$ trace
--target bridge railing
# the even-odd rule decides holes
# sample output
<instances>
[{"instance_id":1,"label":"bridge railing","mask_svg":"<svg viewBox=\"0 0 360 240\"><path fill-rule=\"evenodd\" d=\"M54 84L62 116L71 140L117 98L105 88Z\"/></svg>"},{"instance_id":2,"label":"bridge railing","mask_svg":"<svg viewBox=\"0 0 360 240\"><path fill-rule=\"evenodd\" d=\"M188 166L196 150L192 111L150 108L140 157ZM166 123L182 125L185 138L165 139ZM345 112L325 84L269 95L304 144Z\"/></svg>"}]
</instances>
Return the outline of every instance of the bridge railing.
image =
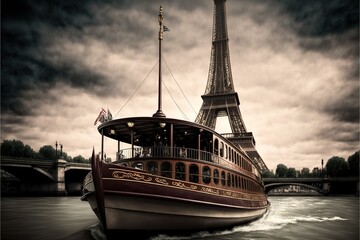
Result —
<instances>
[{"instance_id":1,"label":"bridge railing","mask_svg":"<svg viewBox=\"0 0 360 240\"><path fill-rule=\"evenodd\" d=\"M55 159L51 160L50 159L30 158L19 158L15 157L1 156L0 160L1 164L15 164L34 165L41 165L50 166L54 165ZM83 163L71 162L67 162L66 165L69 165L73 167L81 167L88 168L90 165L90 163Z\"/></svg>"},{"instance_id":2,"label":"bridge railing","mask_svg":"<svg viewBox=\"0 0 360 240\"><path fill-rule=\"evenodd\" d=\"M73 162L69 162L65 165L73 167L87 168L92 166L91 165L90 163L81 163Z\"/></svg>"},{"instance_id":3,"label":"bridge railing","mask_svg":"<svg viewBox=\"0 0 360 240\"><path fill-rule=\"evenodd\" d=\"M10 163L19 164L35 164L48 165L52 165L54 164L54 160L45 159L31 158L19 158L15 157L1 156L0 161L3 165L5 163L12 164Z\"/></svg>"}]
</instances>

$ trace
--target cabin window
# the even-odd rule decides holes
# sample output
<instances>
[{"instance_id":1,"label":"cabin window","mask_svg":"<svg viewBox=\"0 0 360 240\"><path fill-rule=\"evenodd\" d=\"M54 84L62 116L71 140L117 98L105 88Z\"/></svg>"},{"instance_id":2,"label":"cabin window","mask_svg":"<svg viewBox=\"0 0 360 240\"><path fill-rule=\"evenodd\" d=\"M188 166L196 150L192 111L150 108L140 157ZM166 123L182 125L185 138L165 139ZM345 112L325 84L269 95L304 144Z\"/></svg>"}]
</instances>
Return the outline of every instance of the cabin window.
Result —
<instances>
[{"instance_id":1,"label":"cabin window","mask_svg":"<svg viewBox=\"0 0 360 240\"><path fill-rule=\"evenodd\" d=\"M220 156L223 157L224 157L224 144L222 141L220 144Z\"/></svg>"},{"instance_id":2,"label":"cabin window","mask_svg":"<svg viewBox=\"0 0 360 240\"><path fill-rule=\"evenodd\" d=\"M232 179L232 187L236 186L235 185L235 177L232 173L231 175Z\"/></svg>"},{"instance_id":3,"label":"cabin window","mask_svg":"<svg viewBox=\"0 0 360 240\"><path fill-rule=\"evenodd\" d=\"M238 176L236 174L235 179L235 185L237 189L238 187Z\"/></svg>"},{"instance_id":4,"label":"cabin window","mask_svg":"<svg viewBox=\"0 0 360 240\"><path fill-rule=\"evenodd\" d=\"M119 165L121 166L128 167L128 164L124 162Z\"/></svg>"},{"instance_id":5,"label":"cabin window","mask_svg":"<svg viewBox=\"0 0 360 240\"><path fill-rule=\"evenodd\" d=\"M191 166L190 164L189 171L189 179L191 182L198 183L199 179L199 169L197 165L193 164Z\"/></svg>"},{"instance_id":6,"label":"cabin window","mask_svg":"<svg viewBox=\"0 0 360 240\"><path fill-rule=\"evenodd\" d=\"M225 172L223 170L221 173L221 183L224 187L225 186L226 182Z\"/></svg>"},{"instance_id":7,"label":"cabin window","mask_svg":"<svg viewBox=\"0 0 360 240\"><path fill-rule=\"evenodd\" d=\"M175 166L175 178L181 180L185 180L185 164L181 162L177 162Z\"/></svg>"},{"instance_id":8,"label":"cabin window","mask_svg":"<svg viewBox=\"0 0 360 240\"><path fill-rule=\"evenodd\" d=\"M133 168L143 170L143 163L139 162L135 162L132 166Z\"/></svg>"},{"instance_id":9,"label":"cabin window","mask_svg":"<svg viewBox=\"0 0 360 240\"><path fill-rule=\"evenodd\" d=\"M219 140L217 139L215 139L214 144L214 154L217 155L218 155L219 145Z\"/></svg>"},{"instance_id":10,"label":"cabin window","mask_svg":"<svg viewBox=\"0 0 360 240\"><path fill-rule=\"evenodd\" d=\"M167 162L163 162L161 165L161 176L171 178L172 176L172 167L171 163Z\"/></svg>"},{"instance_id":11,"label":"cabin window","mask_svg":"<svg viewBox=\"0 0 360 240\"><path fill-rule=\"evenodd\" d=\"M203 183L208 184L210 183L211 179L211 175L210 168L208 166L204 166L202 170Z\"/></svg>"},{"instance_id":12,"label":"cabin window","mask_svg":"<svg viewBox=\"0 0 360 240\"><path fill-rule=\"evenodd\" d=\"M213 173L214 177L214 183L217 184L219 183L219 172L216 168Z\"/></svg>"},{"instance_id":13,"label":"cabin window","mask_svg":"<svg viewBox=\"0 0 360 240\"><path fill-rule=\"evenodd\" d=\"M228 146L226 144L225 147L226 153L225 158L228 159Z\"/></svg>"},{"instance_id":14,"label":"cabin window","mask_svg":"<svg viewBox=\"0 0 360 240\"><path fill-rule=\"evenodd\" d=\"M231 177L229 172L227 175L227 186L231 186Z\"/></svg>"},{"instance_id":15,"label":"cabin window","mask_svg":"<svg viewBox=\"0 0 360 240\"><path fill-rule=\"evenodd\" d=\"M152 174L157 175L158 173L158 166L157 162L152 161L148 163L147 166L147 171Z\"/></svg>"},{"instance_id":16,"label":"cabin window","mask_svg":"<svg viewBox=\"0 0 360 240\"><path fill-rule=\"evenodd\" d=\"M239 175L238 180L238 184L239 188L242 188L241 183L241 177Z\"/></svg>"}]
</instances>

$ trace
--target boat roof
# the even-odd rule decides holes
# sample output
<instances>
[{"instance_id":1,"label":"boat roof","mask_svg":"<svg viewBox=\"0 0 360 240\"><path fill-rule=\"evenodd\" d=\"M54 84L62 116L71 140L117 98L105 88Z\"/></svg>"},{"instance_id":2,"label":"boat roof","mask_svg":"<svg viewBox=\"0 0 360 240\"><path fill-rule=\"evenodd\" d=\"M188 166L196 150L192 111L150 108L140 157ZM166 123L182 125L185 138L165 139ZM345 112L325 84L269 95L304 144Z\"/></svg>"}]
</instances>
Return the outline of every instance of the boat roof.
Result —
<instances>
[{"instance_id":1,"label":"boat roof","mask_svg":"<svg viewBox=\"0 0 360 240\"><path fill-rule=\"evenodd\" d=\"M200 132L201 131L205 130L213 133L213 130L207 127L193 122L176 119L159 117L131 117L127 118L117 119L105 122L98 126L98 130L102 135L102 131L105 136L119 141L130 143L131 141L130 137L131 130L133 130L136 138L142 138L142 141L145 145L148 141L151 145L152 144L153 139L146 140L146 137L152 137L157 134L160 134L164 132L170 132L170 125L173 124L174 128L174 139L180 139L187 138L191 139L191 136L197 137ZM141 136L136 134L141 132ZM130 124L133 127L129 127Z\"/></svg>"},{"instance_id":2,"label":"boat roof","mask_svg":"<svg viewBox=\"0 0 360 240\"><path fill-rule=\"evenodd\" d=\"M98 126L98 132L109 138L123 142L131 143L131 131L133 131L135 140L134 144L140 146L153 146L154 142L154 136L158 134L159 136L164 137L168 136L170 133L170 126L173 125L173 138L177 141L177 146L181 146L183 145L188 146L197 142L199 133L201 133L201 139L204 140L212 141L212 135L217 135L215 136L233 147L238 149L246 154L244 151L220 134L208 127L197 123L184 120L159 117L130 117L128 118L124 118L107 121ZM133 126L129 128L129 124Z\"/></svg>"}]
</instances>

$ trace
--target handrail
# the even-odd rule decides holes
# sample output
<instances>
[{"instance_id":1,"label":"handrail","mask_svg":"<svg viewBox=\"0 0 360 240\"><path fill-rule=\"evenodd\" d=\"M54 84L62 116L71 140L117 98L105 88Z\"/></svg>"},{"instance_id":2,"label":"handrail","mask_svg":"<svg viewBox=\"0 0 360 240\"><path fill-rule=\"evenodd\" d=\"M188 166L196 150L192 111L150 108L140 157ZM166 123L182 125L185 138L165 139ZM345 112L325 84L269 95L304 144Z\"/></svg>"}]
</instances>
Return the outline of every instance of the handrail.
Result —
<instances>
[{"instance_id":1,"label":"handrail","mask_svg":"<svg viewBox=\"0 0 360 240\"><path fill-rule=\"evenodd\" d=\"M224 137L226 138L230 138L245 137L253 137L252 132L248 132L244 133L224 133L220 135Z\"/></svg>"},{"instance_id":2,"label":"handrail","mask_svg":"<svg viewBox=\"0 0 360 240\"><path fill-rule=\"evenodd\" d=\"M219 163L219 157L209 152L195 149L178 147L173 147L173 148L166 146L158 147L135 147L133 152L131 147L129 148L120 150L117 154L116 160L128 159L133 158L155 158L153 157L160 158L184 158L188 159L204 161L209 162Z\"/></svg>"}]
</instances>

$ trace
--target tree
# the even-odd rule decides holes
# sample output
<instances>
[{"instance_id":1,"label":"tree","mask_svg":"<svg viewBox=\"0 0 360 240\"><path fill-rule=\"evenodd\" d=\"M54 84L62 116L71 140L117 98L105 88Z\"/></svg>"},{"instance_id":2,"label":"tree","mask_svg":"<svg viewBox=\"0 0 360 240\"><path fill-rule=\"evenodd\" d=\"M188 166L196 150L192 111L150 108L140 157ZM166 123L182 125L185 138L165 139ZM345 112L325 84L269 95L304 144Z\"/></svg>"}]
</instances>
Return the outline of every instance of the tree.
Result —
<instances>
[{"instance_id":1,"label":"tree","mask_svg":"<svg viewBox=\"0 0 360 240\"><path fill-rule=\"evenodd\" d=\"M60 156L63 160L64 159L69 162L72 161L72 157L71 156L67 156L69 155L65 152L62 152L62 156L61 157L59 152L58 151L58 156L56 157L60 158Z\"/></svg>"},{"instance_id":2,"label":"tree","mask_svg":"<svg viewBox=\"0 0 360 240\"><path fill-rule=\"evenodd\" d=\"M350 176L359 176L359 151L358 151L353 154L354 155L349 156L347 160L349 167L349 172Z\"/></svg>"},{"instance_id":3,"label":"tree","mask_svg":"<svg viewBox=\"0 0 360 240\"><path fill-rule=\"evenodd\" d=\"M73 162L82 163L84 163L88 161L83 157L80 155L79 155L73 158L72 159Z\"/></svg>"},{"instance_id":4,"label":"tree","mask_svg":"<svg viewBox=\"0 0 360 240\"><path fill-rule=\"evenodd\" d=\"M345 176L348 174L348 164L343 157L334 156L328 160L326 164L326 169L327 173L330 177L334 177Z\"/></svg>"},{"instance_id":5,"label":"tree","mask_svg":"<svg viewBox=\"0 0 360 240\"><path fill-rule=\"evenodd\" d=\"M295 178L296 176L296 169L291 167L290 169L289 167L286 173L286 177L291 178Z\"/></svg>"},{"instance_id":6,"label":"tree","mask_svg":"<svg viewBox=\"0 0 360 240\"><path fill-rule=\"evenodd\" d=\"M276 176L279 177L286 177L286 174L288 169L286 165L282 164L278 164L276 170Z\"/></svg>"},{"instance_id":7,"label":"tree","mask_svg":"<svg viewBox=\"0 0 360 240\"><path fill-rule=\"evenodd\" d=\"M4 156L18 157L31 158L35 157L35 151L28 145L23 145L25 144L21 141L17 140L4 140L2 144L1 142L1 155Z\"/></svg>"},{"instance_id":8,"label":"tree","mask_svg":"<svg viewBox=\"0 0 360 240\"><path fill-rule=\"evenodd\" d=\"M39 152L39 157L47 159L55 159L57 158L56 154L56 150L50 145L46 145L40 148L38 154Z\"/></svg>"},{"instance_id":9,"label":"tree","mask_svg":"<svg viewBox=\"0 0 360 240\"><path fill-rule=\"evenodd\" d=\"M300 176L303 177L310 177L310 170L311 169L307 168L304 167L301 171Z\"/></svg>"},{"instance_id":10,"label":"tree","mask_svg":"<svg viewBox=\"0 0 360 240\"><path fill-rule=\"evenodd\" d=\"M262 174L261 174L263 178L271 178L275 177L275 175L272 169L271 171L269 170L265 170L267 171L262 172Z\"/></svg>"}]
</instances>

